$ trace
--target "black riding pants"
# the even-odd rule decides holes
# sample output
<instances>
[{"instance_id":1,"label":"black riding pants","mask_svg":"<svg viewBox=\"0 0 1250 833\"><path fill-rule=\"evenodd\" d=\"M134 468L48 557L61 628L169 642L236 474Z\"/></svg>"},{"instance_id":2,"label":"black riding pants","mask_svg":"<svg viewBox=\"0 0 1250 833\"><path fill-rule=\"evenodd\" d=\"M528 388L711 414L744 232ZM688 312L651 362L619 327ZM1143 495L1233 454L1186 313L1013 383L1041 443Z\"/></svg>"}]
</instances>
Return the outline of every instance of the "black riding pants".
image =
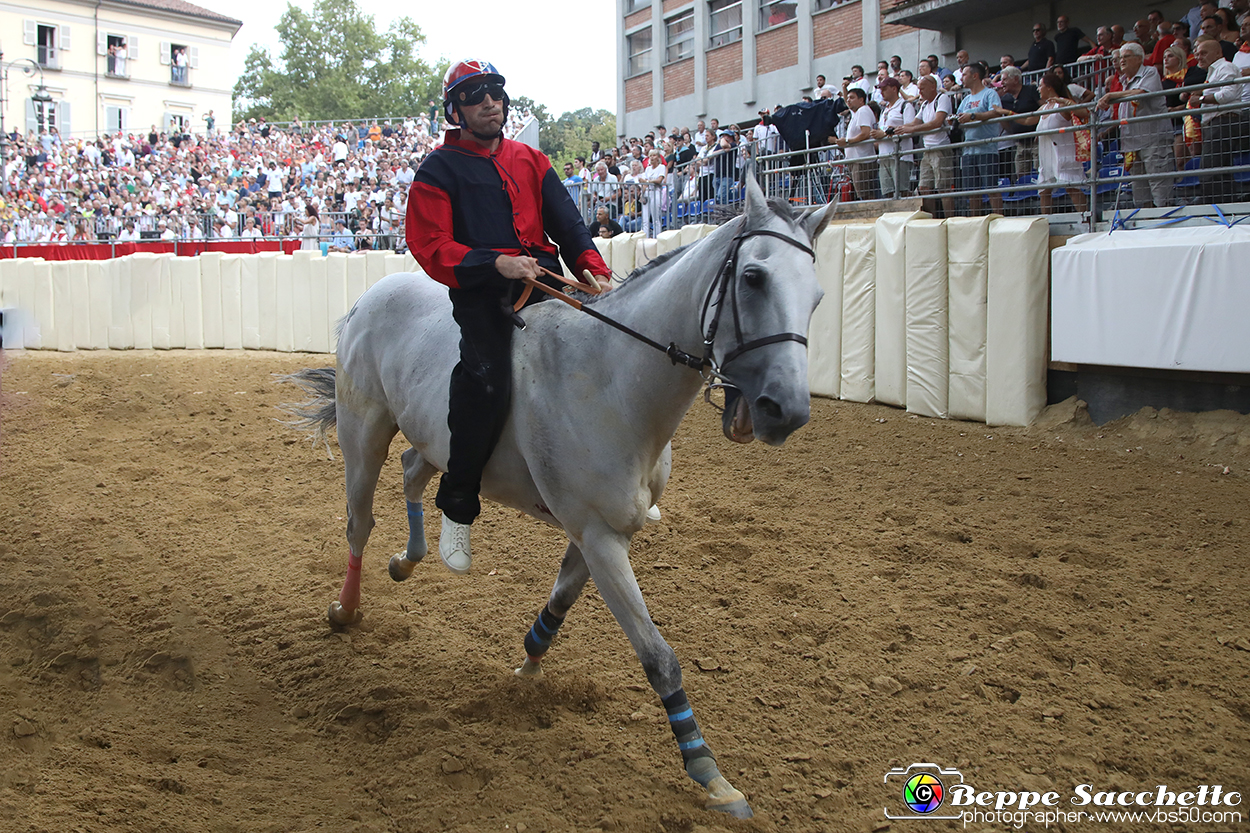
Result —
<instances>
[{"instance_id":1,"label":"black riding pants","mask_svg":"<svg viewBox=\"0 0 1250 833\"><path fill-rule=\"evenodd\" d=\"M451 375L448 426L451 433L448 470L441 478L435 505L449 518L457 523L471 524L481 511L479 496L483 471L500 436L508 415L511 387L511 341L514 328L509 300L518 297L522 284L508 280L504 286L495 281L482 289L449 289L454 319L460 327L460 358ZM534 291L528 305L546 298L544 293ZM543 259L542 266L558 269L558 264Z\"/></svg>"}]
</instances>

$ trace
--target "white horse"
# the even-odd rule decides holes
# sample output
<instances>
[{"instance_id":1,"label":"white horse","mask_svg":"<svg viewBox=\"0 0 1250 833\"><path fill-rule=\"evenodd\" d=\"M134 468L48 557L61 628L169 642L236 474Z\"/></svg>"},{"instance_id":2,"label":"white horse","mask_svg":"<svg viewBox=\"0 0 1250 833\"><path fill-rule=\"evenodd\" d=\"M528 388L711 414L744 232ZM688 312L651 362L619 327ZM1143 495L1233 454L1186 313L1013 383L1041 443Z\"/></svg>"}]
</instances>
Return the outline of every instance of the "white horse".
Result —
<instances>
[{"instance_id":1,"label":"white horse","mask_svg":"<svg viewBox=\"0 0 1250 833\"><path fill-rule=\"evenodd\" d=\"M723 424L731 439L779 444L809 420L810 411L805 333L821 294L813 264L812 241L830 210L829 205L797 218L786 203L767 201L753 177L748 177L746 211L705 238L641 268L612 293L586 302L587 308L653 339L652 347L554 300L524 309L526 328L513 336L513 391L509 419L481 480L483 496L563 529L570 540L548 601L524 640L527 657L518 676L541 674L539 663L567 613L591 578L636 652L651 685L664 704L688 775L707 790L707 807L743 818L753 815L745 797L722 777L686 700L679 661L650 618L628 558L629 544L665 487L671 468L671 439L708 376L732 384ZM445 288L426 277L405 273L388 276L364 293L342 323L335 369L305 370L290 376L315 398L292 409L307 427L323 432L335 424L344 459L348 510L348 569L343 588L329 615L333 625L350 625L359 619L360 561L374 523L372 498L392 439L401 430L412 447L402 455L410 531L407 549L390 559L391 577L403 581L427 552L420 501L428 481L447 465L449 379L458 358L458 334ZM705 364L701 374L653 349L655 339L703 351L690 364Z\"/></svg>"}]
</instances>

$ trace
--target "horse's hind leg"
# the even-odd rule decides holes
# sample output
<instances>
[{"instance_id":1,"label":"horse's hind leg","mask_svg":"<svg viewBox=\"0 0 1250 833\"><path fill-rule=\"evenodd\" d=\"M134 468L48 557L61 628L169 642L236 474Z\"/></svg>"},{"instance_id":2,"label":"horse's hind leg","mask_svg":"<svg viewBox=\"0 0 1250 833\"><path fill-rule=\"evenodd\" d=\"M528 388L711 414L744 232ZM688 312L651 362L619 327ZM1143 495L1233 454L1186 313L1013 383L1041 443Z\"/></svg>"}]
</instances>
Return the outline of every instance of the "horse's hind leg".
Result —
<instances>
[{"instance_id":1,"label":"horse's hind leg","mask_svg":"<svg viewBox=\"0 0 1250 833\"><path fill-rule=\"evenodd\" d=\"M525 638L526 661L515 672L518 677L529 678L541 676L542 672L540 663L569 610L582 592L590 574L581 551L571 542L567 549L549 599Z\"/></svg>"},{"instance_id":2,"label":"horse's hind leg","mask_svg":"<svg viewBox=\"0 0 1250 833\"><path fill-rule=\"evenodd\" d=\"M404 491L406 500L409 529L409 539L405 550L391 557L388 566L389 573L393 580L402 581L410 576L417 562L423 559L428 551L423 524L423 494L426 486L438 469L430 464L412 447L402 454L404 477Z\"/></svg>"},{"instance_id":3,"label":"horse's hind leg","mask_svg":"<svg viewBox=\"0 0 1250 833\"><path fill-rule=\"evenodd\" d=\"M363 416L341 412L337 424L339 444L344 457L348 520L346 536L349 544L348 567L342 590L337 600L330 605L328 616L331 623L340 626L354 624L359 618L361 559L374 523L373 502L379 475L387 457L390 442L399 429L388 412L376 407Z\"/></svg>"}]
</instances>

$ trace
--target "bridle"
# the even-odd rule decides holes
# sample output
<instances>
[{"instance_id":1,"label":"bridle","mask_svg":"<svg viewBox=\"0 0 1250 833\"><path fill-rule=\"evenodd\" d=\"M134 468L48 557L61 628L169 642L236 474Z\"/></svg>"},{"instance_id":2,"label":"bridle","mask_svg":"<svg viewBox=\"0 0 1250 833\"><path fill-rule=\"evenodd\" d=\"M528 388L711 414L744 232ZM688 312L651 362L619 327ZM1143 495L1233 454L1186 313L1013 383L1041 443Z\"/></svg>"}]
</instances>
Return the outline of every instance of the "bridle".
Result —
<instances>
[{"instance_id":1,"label":"bridle","mask_svg":"<svg viewBox=\"0 0 1250 833\"><path fill-rule=\"evenodd\" d=\"M705 320L715 294L715 311L704 333L704 353L697 366L688 365L702 371L706 367L707 376L715 378L723 385L739 387L724 375L722 368L746 352L772 344L788 341L794 341L805 346L809 343L804 335L792 332L779 333L744 342L740 319L736 276L739 251L743 242L753 236L770 236L784 241L805 252L815 260L814 252L810 247L787 235L766 229L745 231L735 236L729 254L716 279L710 287L704 301L700 317L701 322ZM727 299L731 308L736 346L724 355L719 365L715 361L713 354L715 340ZM731 294L730 287L731 283L735 284ZM671 344L669 349L674 349L676 344Z\"/></svg>"},{"instance_id":2,"label":"bridle","mask_svg":"<svg viewBox=\"0 0 1250 833\"><path fill-rule=\"evenodd\" d=\"M744 342L740 318L736 277L739 251L744 241L754 236L770 236L784 241L815 258L814 252L809 246L790 236L772 230L758 229L744 232L734 236L729 254L707 292L700 315L700 323L707 319L708 311L714 306L715 310L703 333L703 355L697 356L682 349L673 341L666 346L607 316L554 288L528 277L524 281L527 286L541 290L567 303L575 308L664 353L674 365L683 365L699 372L708 384L710 393L712 387L742 389L722 371L726 365L749 351L780 342L793 341L806 346L808 342L804 335L792 332L777 333ZM715 341L727 302L731 309L736 344L718 363L714 356ZM575 286L583 286L549 271L550 276ZM514 322L520 317L513 314Z\"/></svg>"}]
</instances>

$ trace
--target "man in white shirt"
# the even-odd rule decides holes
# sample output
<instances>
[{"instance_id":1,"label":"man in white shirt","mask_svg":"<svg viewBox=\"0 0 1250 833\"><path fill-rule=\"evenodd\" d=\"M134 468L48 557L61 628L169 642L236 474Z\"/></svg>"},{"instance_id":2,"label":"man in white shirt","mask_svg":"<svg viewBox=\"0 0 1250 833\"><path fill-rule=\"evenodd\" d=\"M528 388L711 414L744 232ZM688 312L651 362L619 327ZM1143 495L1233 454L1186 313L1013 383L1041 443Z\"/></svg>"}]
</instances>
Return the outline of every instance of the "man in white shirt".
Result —
<instances>
[{"instance_id":1,"label":"man in white shirt","mask_svg":"<svg viewBox=\"0 0 1250 833\"><path fill-rule=\"evenodd\" d=\"M1247 135L1247 111L1243 108L1238 110L1202 114L1203 147L1202 169L1232 167L1234 151L1239 151ZM1198 66L1207 70L1207 83L1233 80L1239 76L1238 70L1231 62L1224 59L1220 40L1203 35L1198 40L1195 50ZM1210 203L1227 202L1235 197L1235 185L1231 174L1204 175L1202 182L1203 198ZM1202 91L1201 104L1205 107L1233 104L1241 100L1241 85L1229 84L1224 86L1207 88Z\"/></svg>"},{"instance_id":2,"label":"man in white shirt","mask_svg":"<svg viewBox=\"0 0 1250 833\"><path fill-rule=\"evenodd\" d=\"M133 242L141 239L135 228L133 220L125 220L123 229L119 233L117 237L117 242Z\"/></svg>"},{"instance_id":3,"label":"man in white shirt","mask_svg":"<svg viewBox=\"0 0 1250 833\"><path fill-rule=\"evenodd\" d=\"M912 123L916 117L916 110L911 103L901 97L901 85L898 79L888 77L880 82L880 90L884 103L878 125L872 132L873 138L877 140L878 168L881 194L883 198L899 199L909 191L912 157L908 152L912 150L912 139L898 132L904 125Z\"/></svg>"},{"instance_id":4,"label":"man in white shirt","mask_svg":"<svg viewBox=\"0 0 1250 833\"><path fill-rule=\"evenodd\" d=\"M1175 169L1172 145L1172 127L1170 118L1144 122L1127 122L1120 126L1120 146L1123 151L1133 153L1133 165L1126 173L1164 174ZM1144 65L1145 52L1139 43L1127 43L1120 48L1123 90L1104 94L1097 104L1099 109L1109 109L1115 101L1162 91L1161 79L1156 68ZM1173 178L1161 176L1154 180L1133 180L1133 197L1137 207L1160 207L1172 204ZM1167 113L1166 99L1162 96L1137 99L1121 104L1119 116L1123 118L1135 118Z\"/></svg>"},{"instance_id":5,"label":"man in white shirt","mask_svg":"<svg viewBox=\"0 0 1250 833\"><path fill-rule=\"evenodd\" d=\"M846 100L853 113L846 131L846 137L836 139L836 144L844 149L857 199L864 200L872 198L876 148L872 141L871 132L877 126L874 111L867 105L867 97L857 85L848 88Z\"/></svg>"},{"instance_id":6,"label":"man in white shirt","mask_svg":"<svg viewBox=\"0 0 1250 833\"><path fill-rule=\"evenodd\" d=\"M816 76L813 94L813 98L820 98L823 91L828 90L831 95L836 95L837 91L835 87L827 83L826 77L822 74Z\"/></svg>"},{"instance_id":7,"label":"man in white shirt","mask_svg":"<svg viewBox=\"0 0 1250 833\"><path fill-rule=\"evenodd\" d=\"M168 242L176 240L176 235L174 231L168 227L168 223L163 219L158 222L159 239L164 242Z\"/></svg>"},{"instance_id":8,"label":"man in white shirt","mask_svg":"<svg viewBox=\"0 0 1250 833\"><path fill-rule=\"evenodd\" d=\"M950 146L948 120L952 118L954 107L949 94L939 91L936 74L921 76L918 85L920 92L920 105L916 118L895 132L901 134L922 134L924 151L921 161L918 189L922 195L949 192L953 184L953 150ZM945 196L941 200L946 217L954 217L954 197ZM936 215L936 206L932 200L926 200L925 209Z\"/></svg>"}]
</instances>

